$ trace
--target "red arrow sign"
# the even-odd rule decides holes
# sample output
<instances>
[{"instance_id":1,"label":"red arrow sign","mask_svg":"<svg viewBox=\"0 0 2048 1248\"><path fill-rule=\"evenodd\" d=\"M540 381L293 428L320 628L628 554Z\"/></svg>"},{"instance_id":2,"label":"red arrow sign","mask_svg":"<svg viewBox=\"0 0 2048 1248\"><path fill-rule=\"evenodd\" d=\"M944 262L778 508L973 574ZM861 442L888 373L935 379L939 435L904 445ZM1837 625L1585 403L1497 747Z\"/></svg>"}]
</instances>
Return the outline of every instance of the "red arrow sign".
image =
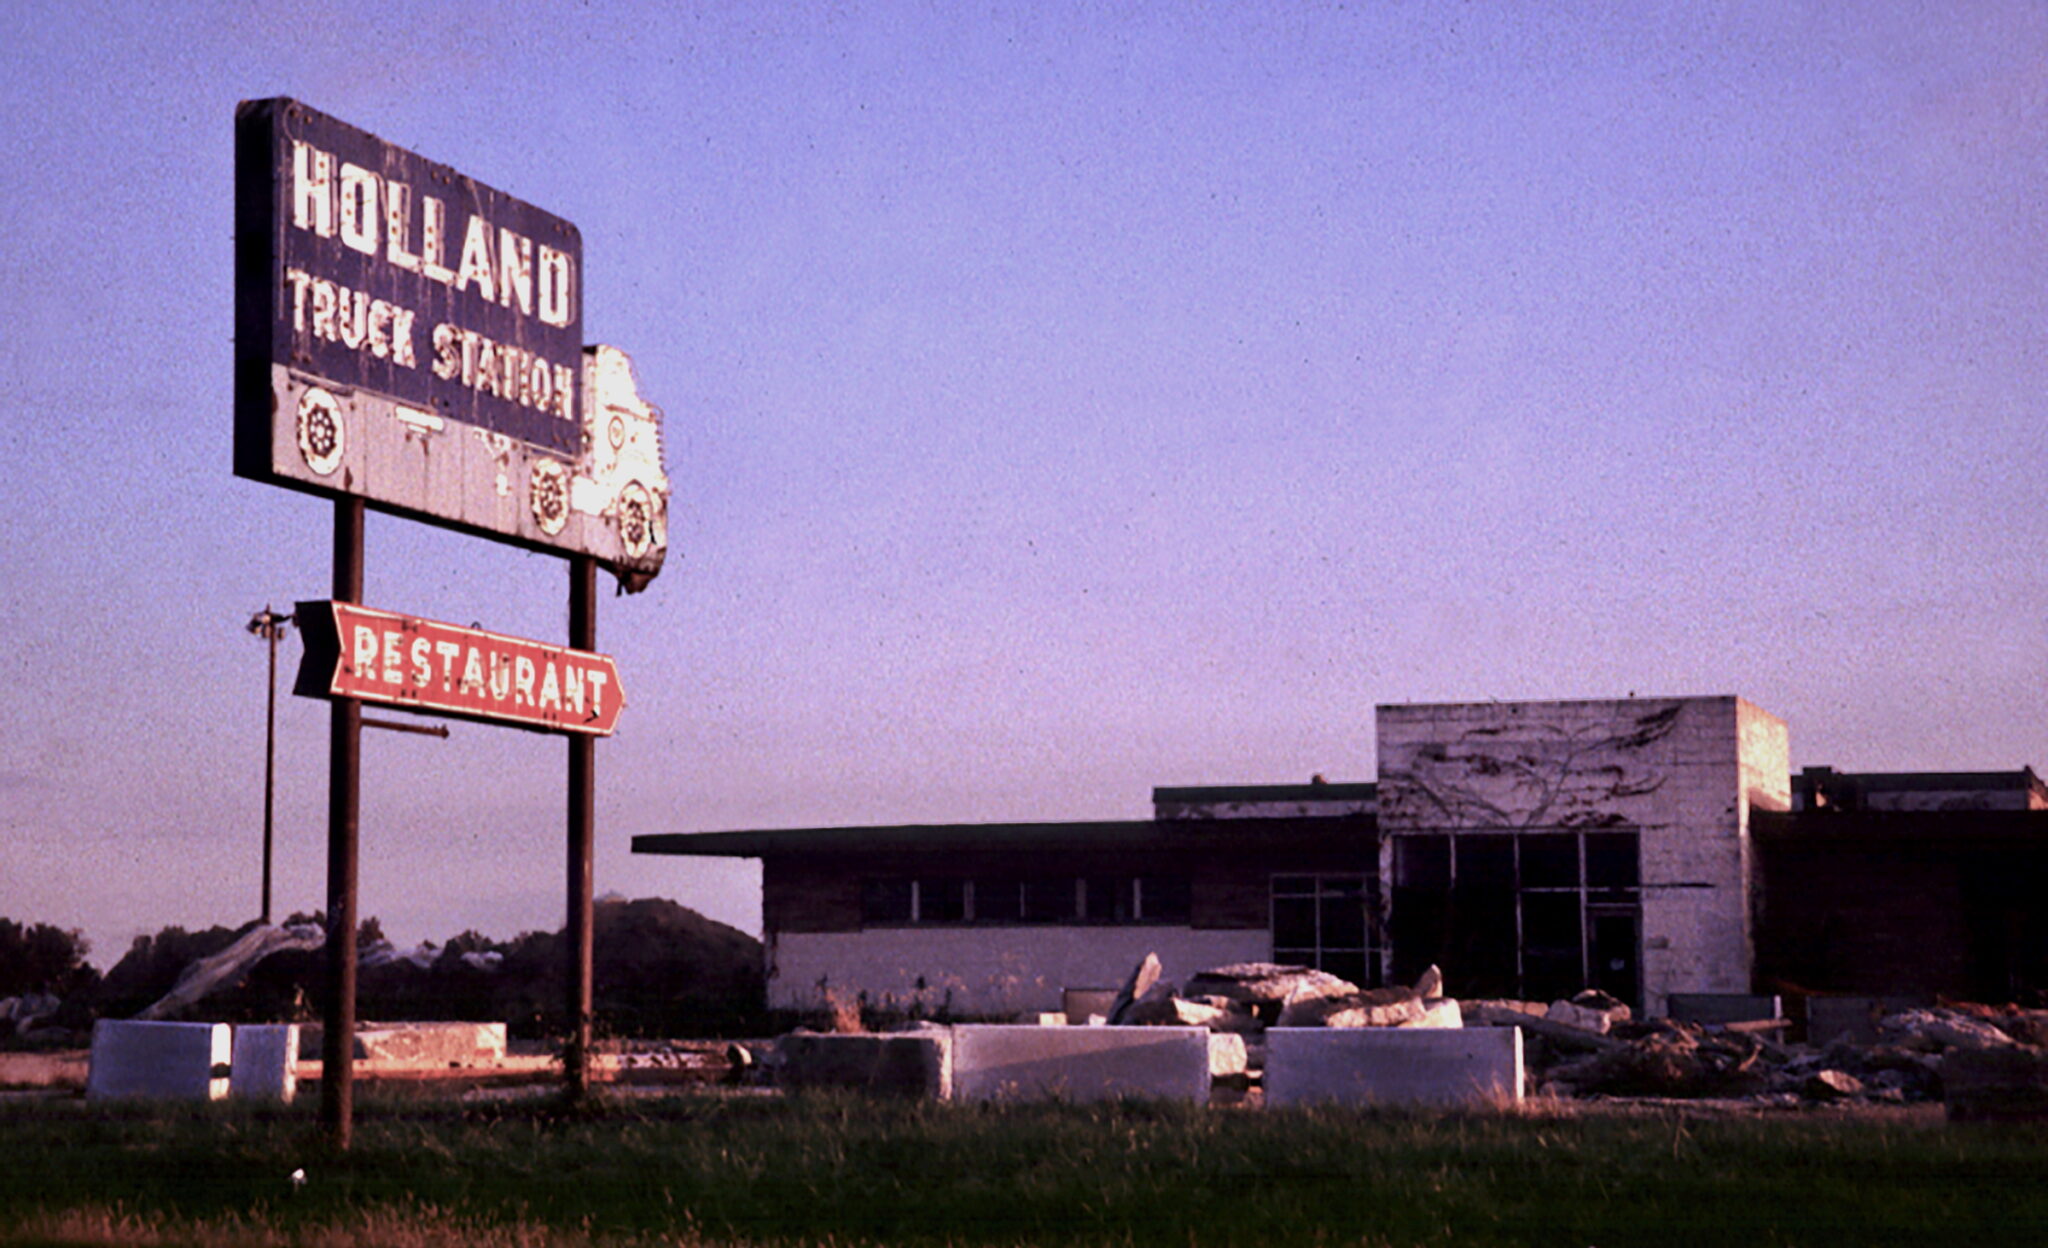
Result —
<instances>
[{"instance_id":1,"label":"red arrow sign","mask_svg":"<svg viewBox=\"0 0 2048 1248\"><path fill-rule=\"evenodd\" d=\"M300 695L371 702L411 711L509 724L536 731L611 735L625 699L616 665L612 657L341 602L317 601L297 604L297 618L307 647L295 690Z\"/></svg>"}]
</instances>

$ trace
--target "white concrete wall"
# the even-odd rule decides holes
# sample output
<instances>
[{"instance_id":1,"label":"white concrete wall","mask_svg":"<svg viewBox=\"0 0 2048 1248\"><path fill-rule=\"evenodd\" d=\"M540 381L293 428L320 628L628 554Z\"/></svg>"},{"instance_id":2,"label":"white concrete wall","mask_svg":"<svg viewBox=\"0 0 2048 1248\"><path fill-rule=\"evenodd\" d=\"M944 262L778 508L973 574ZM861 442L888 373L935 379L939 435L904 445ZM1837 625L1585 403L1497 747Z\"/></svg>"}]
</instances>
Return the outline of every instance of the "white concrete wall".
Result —
<instances>
[{"instance_id":1,"label":"white concrete wall","mask_svg":"<svg viewBox=\"0 0 2048 1248\"><path fill-rule=\"evenodd\" d=\"M1390 706L1378 708L1380 828L1386 834L1622 827L1640 832L1642 857L1643 972L1646 1009L1660 1015L1668 992L1748 992L1752 962L1748 815L1752 805L1785 810L1789 805L1789 745L1784 723L1736 697Z\"/></svg>"},{"instance_id":2,"label":"white concrete wall","mask_svg":"<svg viewBox=\"0 0 2048 1248\"><path fill-rule=\"evenodd\" d=\"M128 1097L175 1099L220 1100L228 1094L233 1035L227 1024L166 1022L102 1019L94 1023L87 1086L88 1099Z\"/></svg>"},{"instance_id":3,"label":"white concrete wall","mask_svg":"<svg viewBox=\"0 0 2048 1248\"><path fill-rule=\"evenodd\" d=\"M929 1012L944 1009L955 1015L1006 1017L1029 1011L1061 1011L1064 988L1117 988L1148 952L1160 956L1165 979L1178 983L1203 969L1235 962L1268 960L1272 949L1267 930L1201 930L1180 926L1070 926L946 927L934 925L878 928L842 933L770 933L768 999L772 1008L805 1009L821 1006L826 990L902 1009L917 1003Z\"/></svg>"},{"instance_id":4,"label":"white concrete wall","mask_svg":"<svg viewBox=\"0 0 2048 1248\"><path fill-rule=\"evenodd\" d=\"M1521 1030L1515 1026L1450 1029L1384 1028L1271 1028L1267 1030L1264 1076L1266 1104L1276 1107L1324 1102L1359 1105L1506 1105L1522 1101L1524 1060Z\"/></svg>"},{"instance_id":5,"label":"white concrete wall","mask_svg":"<svg viewBox=\"0 0 2048 1248\"><path fill-rule=\"evenodd\" d=\"M1211 1082L1209 1030L1195 1027L1048 1027L979 1025L952 1027L952 1094L962 1100L1045 1100L1093 1101L1126 1097L1208 1102Z\"/></svg>"},{"instance_id":6,"label":"white concrete wall","mask_svg":"<svg viewBox=\"0 0 2048 1248\"><path fill-rule=\"evenodd\" d=\"M265 1024L261 1025L237 1025L232 1028L232 1051L229 1094L234 1098L290 1102L295 1098L297 1082L297 1057L300 1041L300 1027L296 1024Z\"/></svg>"},{"instance_id":7,"label":"white concrete wall","mask_svg":"<svg viewBox=\"0 0 2048 1248\"><path fill-rule=\"evenodd\" d=\"M1711 991L1747 994L1753 990L1754 942L1758 873L1751 834L1751 817L1754 811L1785 812L1792 808L1789 728L1784 721L1739 698L1735 702L1739 799L1737 810L1742 889L1742 972L1738 981ZM1683 984L1674 984L1666 991L1689 991ZM1665 1012L1660 998L1659 1013Z\"/></svg>"}]
</instances>

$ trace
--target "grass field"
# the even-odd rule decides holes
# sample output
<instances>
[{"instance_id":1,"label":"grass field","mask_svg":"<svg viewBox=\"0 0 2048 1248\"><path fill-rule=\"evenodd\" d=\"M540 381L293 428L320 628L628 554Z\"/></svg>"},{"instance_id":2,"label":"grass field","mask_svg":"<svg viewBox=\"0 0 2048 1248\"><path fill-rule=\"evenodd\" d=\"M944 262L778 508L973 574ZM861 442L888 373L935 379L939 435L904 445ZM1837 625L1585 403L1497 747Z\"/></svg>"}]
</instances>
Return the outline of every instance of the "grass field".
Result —
<instances>
[{"instance_id":1,"label":"grass field","mask_svg":"<svg viewBox=\"0 0 2048 1248\"><path fill-rule=\"evenodd\" d=\"M530 1244L1284 1244L1799 1245L2048 1243L2048 1128L1951 1126L1930 1113L1750 1118L1534 1112L1440 1116L1383 1113L1204 1110L1160 1105L989 1107L878 1102L838 1097L732 1099L700 1095L604 1102L572 1114L541 1102L471 1105L416 1092L367 1094L359 1103L355 1148L343 1158L325 1151L312 1110L103 1108L69 1100L0 1105L0 1243L521 1245Z\"/></svg>"}]
</instances>

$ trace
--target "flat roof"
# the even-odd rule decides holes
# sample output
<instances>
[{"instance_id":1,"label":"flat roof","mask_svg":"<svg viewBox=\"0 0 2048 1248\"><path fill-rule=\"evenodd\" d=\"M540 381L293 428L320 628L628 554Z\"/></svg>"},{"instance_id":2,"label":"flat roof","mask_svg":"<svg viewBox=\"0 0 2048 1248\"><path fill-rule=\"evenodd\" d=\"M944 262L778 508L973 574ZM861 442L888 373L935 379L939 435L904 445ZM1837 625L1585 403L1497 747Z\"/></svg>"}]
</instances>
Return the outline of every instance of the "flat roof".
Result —
<instances>
[{"instance_id":1,"label":"flat roof","mask_svg":"<svg viewBox=\"0 0 2048 1248\"><path fill-rule=\"evenodd\" d=\"M1969 840L2039 840L2048 844L2048 811L1982 810L1879 811L1824 809L1788 812L1754 812L1751 817L1752 835L1766 841L1858 841L1877 842L1918 841L1933 845Z\"/></svg>"},{"instance_id":2,"label":"flat roof","mask_svg":"<svg viewBox=\"0 0 2048 1248\"><path fill-rule=\"evenodd\" d=\"M1309 784L1154 787L1153 794L1154 803L1208 804L1225 802L1344 801L1372 800L1377 794L1377 784L1373 782L1353 783L1325 783Z\"/></svg>"},{"instance_id":3,"label":"flat roof","mask_svg":"<svg viewBox=\"0 0 2048 1248\"><path fill-rule=\"evenodd\" d=\"M1336 847L1377 836L1377 821L1370 816L1353 814L1276 819L1168 820L910 825L776 829L638 835L632 838L633 853L723 857L758 857L787 854L842 854L929 853L949 851L994 852L1084 852L1177 851L1220 852L1280 848L1305 849Z\"/></svg>"},{"instance_id":4,"label":"flat roof","mask_svg":"<svg viewBox=\"0 0 2048 1248\"><path fill-rule=\"evenodd\" d=\"M1841 771L1825 766L1808 766L1795 775L1793 779L1831 779L1871 788L1895 791L1921 791L2011 789L2028 789L2041 785L2041 780L2029 767L2015 770L1934 772L1875 772Z\"/></svg>"}]
</instances>

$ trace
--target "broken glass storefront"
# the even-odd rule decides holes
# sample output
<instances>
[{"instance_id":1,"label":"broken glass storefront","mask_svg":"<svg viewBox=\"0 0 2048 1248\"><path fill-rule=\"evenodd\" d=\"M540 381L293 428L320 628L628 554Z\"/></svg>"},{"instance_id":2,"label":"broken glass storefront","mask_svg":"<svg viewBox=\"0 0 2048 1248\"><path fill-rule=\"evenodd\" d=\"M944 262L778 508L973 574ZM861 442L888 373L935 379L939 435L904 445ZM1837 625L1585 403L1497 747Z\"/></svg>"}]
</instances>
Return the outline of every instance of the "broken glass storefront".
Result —
<instances>
[{"instance_id":1,"label":"broken glass storefront","mask_svg":"<svg viewBox=\"0 0 2048 1248\"><path fill-rule=\"evenodd\" d=\"M1637 832L1555 830L1514 832L1486 830L1392 837L1392 885L1387 924L1391 981L1412 982L1432 964L1442 966L1461 997L1554 1000L1593 986L1642 1008L1640 850Z\"/></svg>"}]
</instances>

